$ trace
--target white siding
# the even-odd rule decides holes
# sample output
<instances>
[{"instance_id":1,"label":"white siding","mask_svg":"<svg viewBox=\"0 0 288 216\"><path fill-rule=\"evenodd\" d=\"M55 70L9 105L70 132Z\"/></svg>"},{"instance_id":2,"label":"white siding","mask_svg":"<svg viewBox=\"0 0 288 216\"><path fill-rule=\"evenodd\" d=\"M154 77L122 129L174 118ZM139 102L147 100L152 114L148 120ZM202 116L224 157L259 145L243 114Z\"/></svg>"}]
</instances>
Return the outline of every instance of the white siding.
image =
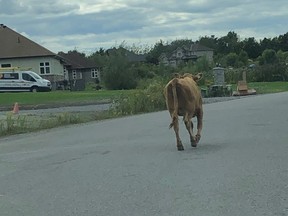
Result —
<instances>
[{"instance_id":1,"label":"white siding","mask_svg":"<svg viewBox=\"0 0 288 216\"><path fill-rule=\"evenodd\" d=\"M64 76L64 68L60 61L52 57L36 57L34 58L28 58L4 59L0 59L0 65L3 64L11 64L11 68L12 67L28 68L37 73L40 74L40 63L43 62L49 62L50 68L50 74L48 75L55 75Z\"/></svg>"}]
</instances>

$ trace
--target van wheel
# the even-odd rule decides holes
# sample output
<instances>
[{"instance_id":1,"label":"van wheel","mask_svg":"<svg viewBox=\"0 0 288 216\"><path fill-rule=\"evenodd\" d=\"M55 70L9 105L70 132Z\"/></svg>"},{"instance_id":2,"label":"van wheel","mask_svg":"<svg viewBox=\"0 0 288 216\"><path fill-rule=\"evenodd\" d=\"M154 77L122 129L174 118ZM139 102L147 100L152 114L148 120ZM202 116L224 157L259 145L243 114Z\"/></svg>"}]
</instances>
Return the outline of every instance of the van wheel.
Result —
<instances>
[{"instance_id":1,"label":"van wheel","mask_svg":"<svg viewBox=\"0 0 288 216\"><path fill-rule=\"evenodd\" d=\"M31 90L31 92L36 93L34 92L38 92L38 88L36 87L32 87Z\"/></svg>"}]
</instances>

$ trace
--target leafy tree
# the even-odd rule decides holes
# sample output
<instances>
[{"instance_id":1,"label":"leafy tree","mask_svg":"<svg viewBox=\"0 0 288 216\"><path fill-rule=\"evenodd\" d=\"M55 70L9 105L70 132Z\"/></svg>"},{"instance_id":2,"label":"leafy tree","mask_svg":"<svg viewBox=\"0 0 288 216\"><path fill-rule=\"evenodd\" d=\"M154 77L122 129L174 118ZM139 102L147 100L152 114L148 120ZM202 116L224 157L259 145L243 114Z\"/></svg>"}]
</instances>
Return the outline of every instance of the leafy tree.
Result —
<instances>
[{"instance_id":1,"label":"leafy tree","mask_svg":"<svg viewBox=\"0 0 288 216\"><path fill-rule=\"evenodd\" d=\"M206 36L202 37L201 36L198 42L198 43L210 48L214 50L214 51L216 55L218 51L217 48L217 41L218 39L214 37L216 36L212 35L211 36L211 37Z\"/></svg>"},{"instance_id":2,"label":"leafy tree","mask_svg":"<svg viewBox=\"0 0 288 216\"><path fill-rule=\"evenodd\" d=\"M227 66L230 66L235 67L237 65L238 61L238 55L235 53L229 53L226 57Z\"/></svg>"},{"instance_id":3,"label":"leafy tree","mask_svg":"<svg viewBox=\"0 0 288 216\"><path fill-rule=\"evenodd\" d=\"M288 63L288 51L286 52L281 51L283 50L279 50L276 54L277 57L279 62L282 63Z\"/></svg>"},{"instance_id":4,"label":"leafy tree","mask_svg":"<svg viewBox=\"0 0 288 216\"><path fill-rule=\"evenodd\" d=\"M248 64L248 53L246 51L242 50L241 50L238 57L239 59L239 63L240 61L243 65L244 66Z\"/></svg>"},{"instance_id":5,"label":"leafy tree","mask_svg":"<svg viewBox=\"0 0 288 216\"><path fill-rule=\"evenodd\" d=\"M266 49L273 49L274 45L271 39L272 38L266 38L266 37L262 40L260 40L260 45L262 52Z\"/></svg>"},{"instance_id":6,"label":"leafy tree","mask_svg":"<svg viewBox=\"0 0 288 216\"><path fill-rule=\"evenodd\" d=\"M159 62L159 58L161 54L167 52L167 47L161 39L160 41L155 44L153 49L151 49L151 50L148 54L146 58L147 62L155 64L158 64Z\"/></svg>"},{"instance_id":7,"label":"leafy tree","mask_svg":"<svg viewBox=\"0 0 288 216\"><path fill-rule=\"evenodd\" d=\"M170 45L169 45L167 49L168 49L169 52L171 52L175 50L179 47L187 46L191 46L192 42L193 44L192 40L186 39L178 40L180 39L173 41L172 41Z\"/></svg>"},{"instance_id":8,"label":"leafy tree","mask_svg":"<svg viewBox=\"0 0 288 216\"><path fill-rule=\"evenodd\" d=\"M259 56L261 55L261 49L260 44L256 41L254 37L249 37L251 38L245 39L243 43L244 43L243 50L247 52L249 58L254 59L255 59Z\"/></svg>"},{"instance_id":9,"label":"leafy tree","mask_svg":"<svg viewBox=\"0 0 288 216\"><path fill-rule=\"evenodd\" d=\"M206 56L204 56L202 57L197 59L196 63L195 64L195 71L198 72L202 72L211 70L211 68L212 68L210 63Z\"/></svg>"},{"instance_id":10,"label":"leafy tree","mask_svg":"<svg viewBox=\"0 0 288 216\"><path fill-rule=\"evenodd\" d=\"M264 63L267 64L273 64L277 62L278 60L275 50L271 49L266 49L262 54L263 60L264 58Z\"/></svg>"},{"instance_id":11,"label":"leafy tree","mask_svg":"<svg viewBox=\"0 0 288 216\"><path fill-rule=\"evenodd\" d=\"M288 31L286 34L282 35L279 36L278 39L280 47L281 50L285 52L288 51Z\"/></svg>"},{"instance_id":12,"label":"leafy tree","mask_svg":"<svg viewBox=\"0 0 288 216\"><path fill-rule=\"evenodd\" d=\"M89 56L88 58L94 61L99 67L100 68L102 68L106 65L107 61L108 54L107 53L103 48L100 48L99 50Z\"/></svg>"},{"instance_id":13,"label":"leafy tree","mask_svg":"<svg viewBox=\"0 0 288 216\"><path fill-rule=\"evenodd\" d=\"M224 54L228 54L232 52L237 53L239 53L241 48L239 43L239 39L238 35L234 32L233 31L231 32L230 30L226 36L222 37L217 40L217 48L218 52Z\"/></svg>"},{"instance_id":14,"label":"leafy tree","mask_svg":"<svg viewBox=\"0 0 288 216\"><path fill-rule=\"evenodd\" d=\"M104 68L103 73L103 80L106 87L106 88L114 90L128 89L132 89L136 87L137 85L136 78L135 74L133 70L131 70L128 60L122 50L122 49L116 50L118 49L115 49L110 52L107 64Z\"/></svg>"}]
</instances>

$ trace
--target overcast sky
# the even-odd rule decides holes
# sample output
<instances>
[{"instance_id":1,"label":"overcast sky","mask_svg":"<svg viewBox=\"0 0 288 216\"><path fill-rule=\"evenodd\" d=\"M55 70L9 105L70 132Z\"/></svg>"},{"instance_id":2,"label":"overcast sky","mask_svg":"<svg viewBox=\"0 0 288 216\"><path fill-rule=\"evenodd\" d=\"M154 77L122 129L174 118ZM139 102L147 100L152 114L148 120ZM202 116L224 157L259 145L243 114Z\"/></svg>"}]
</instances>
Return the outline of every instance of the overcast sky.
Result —
<instances>
[{"instance_id":1,"label":"overcast sky","mask_svg":"<svg viewBox=\"0 0 288 216\"><path fill-rule=\"evenodd\" d=\"M257 39L272 38L288 32L288 7L287 0L216 0L165 0L159 1L151 0L39 0L0 0L0 23L4 24L53 52L67 51L76 49L81 52L89 53L94 52L100 48L108 49L114 46L118 46L125 41L125 46L150 47L159 41L170 42L177 39L191 39L195 42L199 37L214 35L219 38L226 35L230 31L236 32L241 39L252 37Z\"/></svg>"}]
</instances>

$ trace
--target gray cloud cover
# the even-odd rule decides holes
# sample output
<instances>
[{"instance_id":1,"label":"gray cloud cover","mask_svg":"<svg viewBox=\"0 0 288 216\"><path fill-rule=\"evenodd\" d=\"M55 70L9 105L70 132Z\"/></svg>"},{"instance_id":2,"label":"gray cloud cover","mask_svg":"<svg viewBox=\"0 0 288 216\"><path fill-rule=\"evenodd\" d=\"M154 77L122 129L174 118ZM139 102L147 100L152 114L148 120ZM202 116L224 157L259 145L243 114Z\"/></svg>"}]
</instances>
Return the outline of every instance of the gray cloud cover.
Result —
<instances>
[{"instance_id":1,"label":"gray cloud cover","mask_svg":"<svg viewBox=\"0 0 288 216\"><path fill-rule=\"evenodd\" d=\"M200 36L211 35L218 37L224 36L230 31L235 31L242 39L250 37L260 39L278 36L287 32L288 4L283 0L272 1L266 0L259 1L253 0L232 1L228 0L188 0L176 1L172 0L160 1L145 0L141 1L133 0L49 0L45 1L33 0L0 0L0 22L44 46L54 52L71 50L75 48L82 52L93 52L101 47L106 48L120 44L124 41L129 45L142 45L153 46L158 40L171 41L177 39L188 39L197 40Z\"/></svg>"}]
</instances>

